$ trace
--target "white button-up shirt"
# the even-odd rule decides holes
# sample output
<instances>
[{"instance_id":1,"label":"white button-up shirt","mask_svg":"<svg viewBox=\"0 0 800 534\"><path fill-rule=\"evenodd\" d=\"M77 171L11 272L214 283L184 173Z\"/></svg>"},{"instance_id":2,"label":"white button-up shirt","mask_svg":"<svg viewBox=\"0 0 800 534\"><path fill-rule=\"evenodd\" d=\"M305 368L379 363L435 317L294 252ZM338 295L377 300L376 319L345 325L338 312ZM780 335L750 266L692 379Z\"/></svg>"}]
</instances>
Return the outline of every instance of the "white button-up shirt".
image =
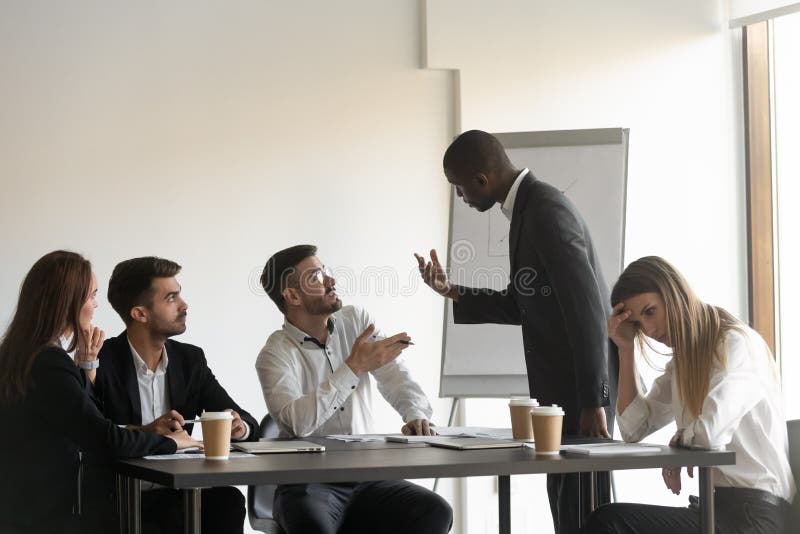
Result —
<instances>
[{"instance_id":1,"label":"white button-up shirt","mask_svg":"<svg viewBox=\"0 0 800 534\"><path fill-rule=\"evenodd\" d=\"M356 376L344 361L348 356L357 337L372 323L366 311L347 305L333 315L329 324L329 335L326 345L320 346L317 341L286 320L282 329L271 334L257 358L256 368L268 410L281 429L281 436L298 436L371 433L372 424L372 381L376 381L379 392L401 416L405 422L416 419L430 419L433 411L427 398L399 358L374 371ZM376 328L376 339L385 338Z\"/></svg>"},{"instance_id":2,"label":"white button-up shirt","mask_svg":"<svg viewBox=\"0 0 800 534\"><path fill-rule=\"evenodd\" d=\"M525 168L519 174L512 185L504 201L501 206L502 213L510 220L512 219L514 206L518 190L522 180L529 172L529 168Z\"/></svg>"},{"instance_id":3,"label":"white button-up shirt","mask_svg":"<svg viewBox=\"0 0 800 534\"><path fill-rule=\"evenodd\" d=\"M769 492L791 502L796 490L788 460L788 443L786 422L783 415L779 376L774 360L763 339L752 329L742 325L744 333L732 330L727 333L725 348L728 360L723 368L717 361L711 369L710 386L699 417L695 419L682 403L678 393L677 382L673 380L674 366L671 360L665 367L665 373L657 378L646 397L639 394L618 418L620 430L625 441L639 441L674 420L683 432L683 445L707 449L725 449L736 453L736 465L715 467L714 486L725 487L753 488Z\"/></svg>"},{"instance_id":4,"label":"white button-up shirt","mask_svg":"<svg viewBox=\"0 0 800 534\"><path fill-rule=\"evenodd\" d=\"M131 343L128 340L137 377L141 408L142 426L149 424L170 410L170 401L166 383L166 373L168 365L168 359L166 348L162 348L162 356L155 371L151 371Z\"/></svg>"}]
</instances>

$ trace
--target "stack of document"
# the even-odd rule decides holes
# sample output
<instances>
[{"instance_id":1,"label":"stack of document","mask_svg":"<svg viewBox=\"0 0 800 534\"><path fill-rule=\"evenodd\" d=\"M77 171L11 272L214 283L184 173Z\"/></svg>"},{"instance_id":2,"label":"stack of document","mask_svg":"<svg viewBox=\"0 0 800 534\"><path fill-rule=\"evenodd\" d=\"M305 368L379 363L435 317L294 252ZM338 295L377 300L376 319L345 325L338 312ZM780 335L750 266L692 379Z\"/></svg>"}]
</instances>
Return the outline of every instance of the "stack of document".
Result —
<instances>
[{"instance_id":1,"label":"stack of document","mask_svg":"<svg viewBox=\"0 0 800 534\"><path fill-rule=\"evenodd\" d=\"M436 426L431 428L436 432L438 436L447 437L468 437L479 438L512 439L512 433L510 429L479 427L442 427ZM414 442L426 442L431 440L432 436L409 436L376 434L344 435L327 435L325 438L348 442L395 441L402 441L394 438L407 438L401 442L409 443Z\"/></svg>"},{"instance_id":2,"label":"stack of document","mask_svg":"<svg viewBox=\"0 0 800 534\"><path fill-rule=\"evenodd\" d=\"M513 441L511 429L506 429L479 427L435 427L432 429L438 433L433 436L420 436L390 435L386 436L385 441L407 443L423 442L431 445L459 449L520 447L520 442Z\"/></svg>"},{"instance_id":3,"label":"stack of document","mask_svg":"<svg viewBox=\"0 0 800 534\"><path fill-rule=\"evenodd\" d=\"M434 427L434 429L440 436L461 437L475 437L501 439L513 439L512 430L508 428L470 427Z\"/></svg>"},{"instance_id":4,"label":"stack of document","mask_svg":"<svg viewBox=\"0 0 800 534\"><path fill-rule=\"evenodd\" d=\"M561 451L572 454L591 455L623 455L637 453L649 453L660 452L663 447L659 445L617 442L611 442L609 443L597 443L573 445L562 445Z\"/></svg>"}]
</instances>

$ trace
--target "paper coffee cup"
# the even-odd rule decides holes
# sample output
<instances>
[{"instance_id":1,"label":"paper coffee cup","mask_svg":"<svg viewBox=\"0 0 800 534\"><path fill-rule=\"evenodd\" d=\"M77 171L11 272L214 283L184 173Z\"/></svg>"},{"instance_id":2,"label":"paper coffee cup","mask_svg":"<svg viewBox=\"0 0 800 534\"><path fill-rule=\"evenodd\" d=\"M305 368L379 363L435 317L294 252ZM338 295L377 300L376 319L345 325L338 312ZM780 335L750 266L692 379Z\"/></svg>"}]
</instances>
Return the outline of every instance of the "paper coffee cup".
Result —
<instances>
[{"instance_id":1,"label":"paper coffee cup","mask_svg":"<svg viewBox=\"0 0 800 534\"><path fill-rule=\"evenodd\" d=\"M536 407L532 409L531 416L535 445L536 454L554 455L560 452L563 418L565 413L562 408L554 404L555 405Z\"/></svg>"},{"instance_id":2,"label":"paper coffee cup","mask_svg":"<svg viewBox=\"0 0 800 534\"><path fill-rule=\"evenodd\" d=\"M233 417L230 412L208 412L204 411L200 418L202 427L205 458L208 460L227 460L229 456L231 429Z\"/></svg>"},{"instance_id":3,"label":"paper coffee cup","mask_svg":"<svg viewBox=\"0 0 800 534\"><path fill-rule=\"evenodd\" d=\"M512 434L514 439L529 442L533 441L534 437L531 419L531 410L539 405L536 399L524 397L515 397L509 400L509 405L512 427Z\"/></svg>"}]
</instances>

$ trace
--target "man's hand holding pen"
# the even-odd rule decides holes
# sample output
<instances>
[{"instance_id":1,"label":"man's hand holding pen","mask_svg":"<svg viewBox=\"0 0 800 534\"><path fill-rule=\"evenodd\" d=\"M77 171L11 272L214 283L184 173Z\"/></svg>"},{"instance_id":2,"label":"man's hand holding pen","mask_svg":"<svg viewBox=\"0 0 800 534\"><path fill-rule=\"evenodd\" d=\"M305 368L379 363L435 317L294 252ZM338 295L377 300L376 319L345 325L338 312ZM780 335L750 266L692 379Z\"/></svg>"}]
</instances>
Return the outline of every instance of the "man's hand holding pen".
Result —
<instances>
[{"instance_id":1,"label":"man's hand holding pen","mask_svg":"<svg viewBox=\"0 0 800 534\"><path fill-rule=\"evenodd\" d=\"M369 341L375 330L374 325L369 325L365 331L359 336L354 343L351 351L345 362L357 376L377 369L397 358L409 345L411 339L405 332L383 339L375 341Z\"/></svg>"}]
</instances>

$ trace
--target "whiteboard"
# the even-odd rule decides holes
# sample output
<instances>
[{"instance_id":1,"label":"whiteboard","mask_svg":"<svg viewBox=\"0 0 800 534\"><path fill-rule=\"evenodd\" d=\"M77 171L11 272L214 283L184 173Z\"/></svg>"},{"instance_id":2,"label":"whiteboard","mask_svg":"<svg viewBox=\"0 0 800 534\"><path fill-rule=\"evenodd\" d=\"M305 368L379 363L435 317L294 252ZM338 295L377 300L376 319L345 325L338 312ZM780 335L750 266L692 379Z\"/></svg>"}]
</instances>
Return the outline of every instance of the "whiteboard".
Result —
<instances>
[{"instance_id":1,"label":"whiteboard","mask_svg":"<svg viewBox=\"0 0 800 534\"><path fill-rule=\"evenodd\" d=\"M611 284L619 276L623 264L628 142L629 130L620 128L506 133L495 134L505 148L514 166L520 169L529 168L533 175L563 191L574 203L588 224L606 281ZM448 299L446 304L440 387L440 397L504 397L529 394L521 330L520 326L488 324L458 326L453 322L452 305ZM482 214L468 206L451 191L448 271L452 282L471 287L505 288L509 280L509 258L508 241L510 224L497 205Z\"/></svg>"}]
</instances>

